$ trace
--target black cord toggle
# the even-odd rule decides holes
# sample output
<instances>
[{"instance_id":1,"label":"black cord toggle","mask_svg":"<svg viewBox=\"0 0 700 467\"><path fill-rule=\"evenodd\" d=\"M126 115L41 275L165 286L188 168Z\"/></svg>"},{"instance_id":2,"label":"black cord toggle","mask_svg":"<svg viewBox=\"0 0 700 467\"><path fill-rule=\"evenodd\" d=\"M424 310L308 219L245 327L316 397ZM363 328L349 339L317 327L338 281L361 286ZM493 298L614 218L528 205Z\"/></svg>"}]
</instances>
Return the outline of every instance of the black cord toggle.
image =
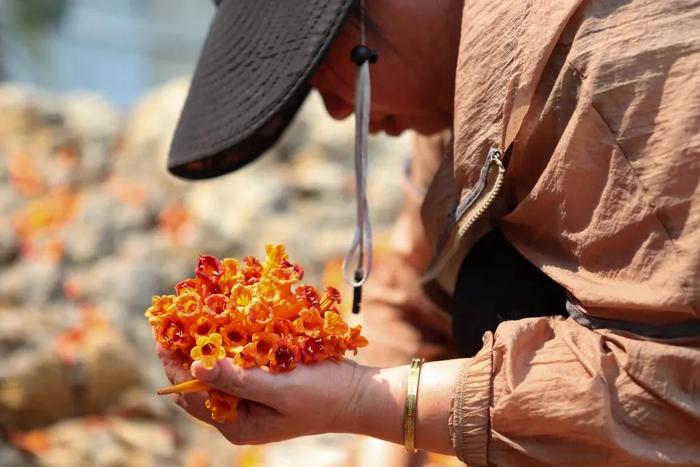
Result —
<instances>
[{"instance_id":1,"label":"black cord toggle","mask_svg":"<svg viewBox=\"0 0 700 467\"><path fill-rule=\"evenodd\" d=\"M353 295L352 314L359 314L361 308L362 292L362 285L357 285L359 286L354 286L353 291ZM363 273L360 269L355 272L355 281L360 281L363 277Z\"/></svg>"},{"instance_id":2,"label":"black cord toggle","mask_svg":"<svg viewBox=\"0 0 700 467\"><path fill-rule=\"evenodd\" d=\"M361 44L356 46L351 50L350 57L351 61L357 65L357 66L361 66L365 61L369 61L370 64L375 64L378 60L378 55L377 51Z\"/></svg>"}]
</instances>

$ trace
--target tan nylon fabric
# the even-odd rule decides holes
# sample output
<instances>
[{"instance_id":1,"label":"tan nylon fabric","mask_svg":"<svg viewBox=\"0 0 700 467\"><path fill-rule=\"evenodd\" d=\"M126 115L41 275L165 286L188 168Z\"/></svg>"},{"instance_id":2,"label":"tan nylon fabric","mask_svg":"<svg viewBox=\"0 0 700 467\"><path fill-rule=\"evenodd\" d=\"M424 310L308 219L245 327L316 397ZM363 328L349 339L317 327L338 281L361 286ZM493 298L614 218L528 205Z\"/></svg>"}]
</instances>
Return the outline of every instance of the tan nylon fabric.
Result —
<instances>
[{"instance_id":1,"label":"tan nylon fabric","mask_svg":"<svg viewBox=\"0 0 700 467\"><path fill-rule=\"evenodd\" d=\"M455 388L452 403L451 413L449 419L449 429L455 451L460 460L470 465L475 466L487 465L487 449L489 433L481 427L489 425L489 405L492 395L491 375L493 371L492 357L493 349L493 338L491 333L486 333L484 337L484 347L472 358L467 360L462 374Z\"/></svg>"},{"instance_id":2,"label":"tan nylon fabric","mask_svg":"<svg viewBox=\"0 0 700 467\"><path fill-rule=\"evenodd\" d=\"M457 195L464 196L476 180L489 147L513 148L500 201L509 213L498 222L507 239L529 260L568 290L592 316L657 324L680 322L700 317L700 2L667 0L513 1L465 0L456 86L453 156L437 172L422 209L425 232L433 248ZM665 341L609 331L591 331L570 320L541 318L502 323L495 333L491 352L493 368L471 367L455 392L452 415L455 452L462 458L499 465L697 465L700 454L700 342L696 339ZM469 375L477 381L490 381L491 399L480 408L488 417L468 417L476 409L470 405L486 388L470 386ZM485 229L477 227L460 236L453 233L451 243L472 244ZM447 260L461 262L460 254ZM483 223L495 222L487 215Z\"/></svg>"}]
</instances>

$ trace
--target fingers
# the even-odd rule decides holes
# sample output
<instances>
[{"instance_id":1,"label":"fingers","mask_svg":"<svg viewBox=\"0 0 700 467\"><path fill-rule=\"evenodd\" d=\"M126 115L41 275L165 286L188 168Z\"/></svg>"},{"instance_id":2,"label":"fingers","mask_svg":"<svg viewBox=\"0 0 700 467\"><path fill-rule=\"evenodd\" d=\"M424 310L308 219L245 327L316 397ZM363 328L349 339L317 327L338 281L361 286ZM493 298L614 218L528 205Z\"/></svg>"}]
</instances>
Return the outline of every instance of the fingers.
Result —
<instances>
[{"instance_id":1,"label":"fingers","mask_svg":"<svg viewBox=\"0 0 700 467\"><path fill-rule=\"evenodd\" d=\"M212 424L213 422L210 411L205 407L205 402L208 397L208 393L191 393L180 396L180 401L176 400L176 403L194 417L208 424Z\"/></svg>"},{"instance_id":2,"label":"fingers","mask_svg":"<svg viewBox=\"0 0 700 467\"><path fill-rule=\"evenodd\" d=\"M187 362L183 355L177 352L170 351L158 344L155 348L160 359L167 377L172 384L176 384L191 379L191 376L187 369Z\"/></svg>"},{"instance_id":3,"label":"fingers","mask_svg":"<svg viewBox=\"0 0 700 467\"><path fill-rule=\"evenodd\" d=\"M182 408L191 416L203 422L211 425L219 431L233 444L240 445L260 444L285 439L283 435L276 433L286 426L285 422L275 410L267 406L247 400L241 400L238 409L238 418L232 422L220 423L213 421L210 413L204 404L207 397L206 393L190 393L186 395L176 395L174 400L176 404Z\"/></svg>"},{"instance_id":4,"label":"fingers","mask_svg":"<svg viewBox=\"0 0 700 467\"><path fill-rule=\"evenodd\" d=\"M162 359L169 356L174 354L174 352L167 350L160 342L156 343L156 352L158 356Z\"/></svg>"},{"instance_id":5,"label":"fingers","mask_svg":"<svg viewBox=\"0 0 700 467\"><path fill-rule=\"evenodd\" d=\"M280 385L283 381L288 379L288 374L273 375L266 371L259 368L245 369L233 364L229 358L221 359L212 369L207 369L198 362L194 363L191 368L191 374L201 381L211 385L217 389L242 398L273 406L275 401L280 399Z\"/></svg>"},{"instance_id":6,"label":"fingers","mask_svg":"<svg viewBox=\"0 0 700 467\"><path fill-rule=\"evenodd\" d=\"M166 375L172 384L177 384L192 379L192 376L188 370L188 360L181 353L169 351L159 344L155 348L162 363ZM210 411L206 409L205 402L208 396L205 392L197 392L199 393L177 394L173 395L173 401L190 415L195 418L203 422L214 425L218 428L219 424L213 423Z\"/></svg>"}]
</instances>

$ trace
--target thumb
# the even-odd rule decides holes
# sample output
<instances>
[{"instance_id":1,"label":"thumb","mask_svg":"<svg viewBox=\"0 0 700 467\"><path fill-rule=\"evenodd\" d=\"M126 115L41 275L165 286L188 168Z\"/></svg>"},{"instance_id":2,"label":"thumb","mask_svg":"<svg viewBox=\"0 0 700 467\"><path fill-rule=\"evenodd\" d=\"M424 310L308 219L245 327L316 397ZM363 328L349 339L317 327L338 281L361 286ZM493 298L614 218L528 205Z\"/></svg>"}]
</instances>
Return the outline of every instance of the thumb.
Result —
<instances>
[{"instance_id":1,"label":"thumb","mask_svg":"<svg viewBox=\"0 0 700 467\"><path fill-rule=\"evenodd\" d=\"M216 365L210 369L205 368L200 362L194 362L191 367L191 374L199 380L221 391L246 399L269 405L275 400L275 393L279 397L279 392L276 388L280 384L273 375L259 368L244 369L235 364L228 357L218 361Z\"/></svg>"}]
</instances>

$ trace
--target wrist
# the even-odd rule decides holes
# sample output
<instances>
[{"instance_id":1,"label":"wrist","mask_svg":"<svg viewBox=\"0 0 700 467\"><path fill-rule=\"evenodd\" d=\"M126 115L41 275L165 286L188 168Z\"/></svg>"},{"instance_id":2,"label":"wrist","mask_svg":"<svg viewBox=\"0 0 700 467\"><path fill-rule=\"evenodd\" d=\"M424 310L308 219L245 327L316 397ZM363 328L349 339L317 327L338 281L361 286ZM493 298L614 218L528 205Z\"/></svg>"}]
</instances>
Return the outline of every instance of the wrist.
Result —
<instances>
[{"instance_id":1,"label":"wrist","mask_svg":"<svg viewBox=\"0 0 700 467\"><path fill-rule=\"evenodd\" d=\"M345 405L334 431L361 434L404 445L404 418L409 366L386 368L377 368L357 365L353 379ZM448 425L451 398L458 376L463 369L464 359L424 363L421 373L417 404L415 441L417 449L454 455Z\"/></svg>"},{"instance_id":2,"label":"wrist","mask_svg":"<svg viewBox=\"0 0 700 467\"><path fill-rule=\"evenodd\" d=\"M451 401L458 376L463 367L463 360L448 360L427 363L422 366L418 395L415 444L418 449L446 454L454 455L449 429L449 420Z\"/></svg>"},{"instance_id":3,"label":"wrist","mask_svg":"<svg viewBox=\"0 0 700 467\"><path fill-rule=\"evenodd\" d=\"M381 368L358 366L358 376L356 380L357 385L347 406L344 423L342 431L369 436L397 443L403 443L403 418L406 386L405 385L408 367Z\"/></svg>"}]
</instances>

